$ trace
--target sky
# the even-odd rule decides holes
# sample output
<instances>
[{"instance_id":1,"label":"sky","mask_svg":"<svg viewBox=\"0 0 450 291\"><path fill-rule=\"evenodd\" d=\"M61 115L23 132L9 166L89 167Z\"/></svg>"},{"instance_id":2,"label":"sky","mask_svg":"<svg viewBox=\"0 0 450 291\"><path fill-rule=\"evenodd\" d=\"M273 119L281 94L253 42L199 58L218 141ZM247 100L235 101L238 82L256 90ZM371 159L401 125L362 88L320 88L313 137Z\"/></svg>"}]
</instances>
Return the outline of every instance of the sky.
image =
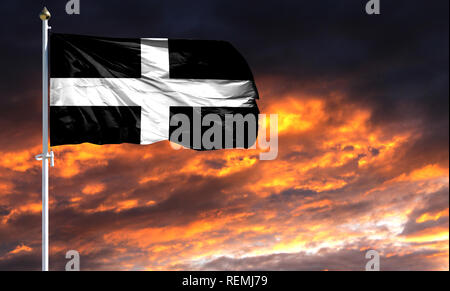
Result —
<instances>
[{"instance_id":1,"label":"sky","mask_svg":"<svg viewBox=\"0 0 450 291\"><path fill-rule=\"evenodd\" d=\"M340 1L221 1L155 1L81 0L81 15L70 16L65 13L65 1L35 1L15 0L2 3L1 15L5 25L1 26L0 52L2 67L0 74L0 261L0 270L40 270L41 263L41 164L33 159L41 150L41 22L37 16L45 4L53 14L50 23L53 32L119 37L157 37L228 40L249 60L261 98L258 103L262 113L279 115L279 155L274 161L259 161L259 150L232 150L208 152L174 151L167 141L152 145L65 146L53 148L56 166L50 170L50 269L64 271L68 249L80 252L82 270L364 270L368 249L380 252L382 270L449 270L449 0L419 1L381 0L381 15L366 15L364 0Z\"/></svg>"}]
</instances>

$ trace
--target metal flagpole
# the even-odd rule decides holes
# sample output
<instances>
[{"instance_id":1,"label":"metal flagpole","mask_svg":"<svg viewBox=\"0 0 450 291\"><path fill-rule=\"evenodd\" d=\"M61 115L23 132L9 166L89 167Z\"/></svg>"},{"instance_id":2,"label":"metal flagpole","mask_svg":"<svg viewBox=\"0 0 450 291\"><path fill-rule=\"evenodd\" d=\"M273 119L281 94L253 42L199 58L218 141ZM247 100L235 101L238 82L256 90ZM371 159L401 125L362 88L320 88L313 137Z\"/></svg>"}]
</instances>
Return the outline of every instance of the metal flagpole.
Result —
<instances>
[{"instance_id":1,"label":"metal flagpole","mask_svg":"<svg viewBox=\"0 0 450 291\"><path fill-rule=\"evenodd\" d=\"M49 271L49 197L48 193L49 179L49 160L50 158L52 168L54 164L54 156L53 152L49 152L48 137L48 29L49 31L48 21L52 15L50 13L45 6L40 14L40 18L42 21L42 67L42 82L43 95L42 93L43 101L42 105L43 113L43 154L36 156L36 160L42 160L42 271Z\"/></svg>"}]
</instances>

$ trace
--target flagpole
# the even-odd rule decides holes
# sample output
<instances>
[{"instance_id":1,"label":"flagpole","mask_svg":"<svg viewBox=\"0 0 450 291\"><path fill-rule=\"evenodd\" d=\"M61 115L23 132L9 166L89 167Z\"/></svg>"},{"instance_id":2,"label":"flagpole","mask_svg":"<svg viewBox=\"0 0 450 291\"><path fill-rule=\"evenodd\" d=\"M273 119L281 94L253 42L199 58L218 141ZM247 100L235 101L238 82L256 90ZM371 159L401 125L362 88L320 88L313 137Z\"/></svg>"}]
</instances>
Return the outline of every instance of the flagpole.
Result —
<instances>
[{"instance_id":1,"label":"flagpole","mask_svg":"<svg viewBox=\"0 0 450 291\"><path fill-rule=\"evenodd\" d=\"M38 160L42 160L42 271L49 271L49 196L48 192L49 182L49 160L50 158L52 167L54 163L53 158L53 152L49 153L48 138L48 29L49 31L48 21L52 15L50 13L45 6L40 14L40 18L42 21L42 87L43 90L42 95L43 100L42 104L43 114L43 137L42 141L43 147L43 153L35 158Z\"/></svg>"}]
</instances>

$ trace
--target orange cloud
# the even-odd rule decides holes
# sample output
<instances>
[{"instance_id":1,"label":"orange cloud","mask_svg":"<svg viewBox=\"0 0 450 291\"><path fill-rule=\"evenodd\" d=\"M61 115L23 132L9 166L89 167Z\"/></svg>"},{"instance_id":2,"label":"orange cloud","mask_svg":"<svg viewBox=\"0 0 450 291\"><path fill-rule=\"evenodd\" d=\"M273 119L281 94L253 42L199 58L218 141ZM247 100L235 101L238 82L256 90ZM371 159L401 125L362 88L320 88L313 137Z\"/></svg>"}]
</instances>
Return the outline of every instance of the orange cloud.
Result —
<instances>
[{"instance_id":1,"label":"orange cloud","mask_svg":"<svg viewBox=\"0 0 450 291\"><path fill-rule=\"evenodd\" d=\"M9 254L17 254L23 252L31 252L32 250L32 248L22 244L23 245L18 245L15 249L9 252Z\"/></svg>"},{"instance_id":2,"label":"orange cloud","mask_svg":"<svg viewBox=\"0 0 450 291\"><path fill-rule=\"evenodd\" d=\"M98 184L91 184L84 187L82 191L85 194L90 195L94 195L99 193L105 190L105 185L100 183L96 183Z\"/></svg>"},{"instance_id":3,"label":"orange cloud","mask_svg":"<svg viewBox=\"0 0 450 291\"><path fill-rule=\"evenodd\" d=\"M0 162L0 167L2 167L13 170L13 171L22 172L22 173L28 171L29 169L36 168L40 167L41 163L35 160L35 156L39 154L42 150L38 147L34 147L34 148L27 150L16 152L8 152L6 153L0 152L0 155L3 157Z\"/></svg>"},{"instance_id":4,"label":"orange cloud","mask_svg":"<svg viewBox=\"0 0 450 291\"><path fill-rule=\"evenodd\" d=\"M417 223L423 223L429 221L436 221L440 219L442 217L448 217L449 215L449 207L448 209L433 213L425 213L418 218L416 220Z\"/></svg>"},{"instance_id":5,"label":"orange cloud","mask_svg":"<svg viewBox=\"0 0 450 291\"><path fill-rule=\"evenodd\" d=\"M259 161L259 150L235 150L204 152L185 150L173 151L167 142L149 146L117 145L104 146L84 145L56 147L56 167L51 169L51 213L56 217L52 230L52 253L64 252L70 240L70 248L93 258L100 269L143 269L158 270L196 268L223 256L244 260L250 257L303 253L320 259L324 250L339 251L377 249L389 260L416 254L425 261L432 262L435 269L448 269L448 263L441 254L448 254L448 229L438 224L448 218L448 209L421 211L418 217L412 215L430 195L448 188L448 167L430 153L417 153L415 157L404 154L422 136L415 127L406 125L397 129L390 126L374 126L371 120L373 113L370 108L354 104L335 94L326 98L292 92L268 102L264 113L279 113L279 158L274 161ZM0 234L22 226L23 222L40 220L40 163L33 160L33 151L40 152L38 148L11 154L0 166L6 170L0 181ZM401 234L410 220L426 228L405 236ZM39 241L38 236L9 252L33 252L29 246ZM17 192L20 198L12 198L11 191ZM419 155L430 155L417 162ZM322 269L340 269L325 265ZM12 178L10 171L20 173ZM24 182L21 177L34 177Z\"/></svg>"},{"instance_id":6,"label":"orange cloud","mask_svg":"<svg viewBox=\"0 0 450 291\"><path fill-rule=\"evenodd\" d=\"M449 237L449 230L447 226L447 228L441 227L431 227L433 228L428 228L407 237L406 240L408 242L414 242L419 243L426 242L443 241L447 241L448 243Z\"/></svg>"}]
</instances>

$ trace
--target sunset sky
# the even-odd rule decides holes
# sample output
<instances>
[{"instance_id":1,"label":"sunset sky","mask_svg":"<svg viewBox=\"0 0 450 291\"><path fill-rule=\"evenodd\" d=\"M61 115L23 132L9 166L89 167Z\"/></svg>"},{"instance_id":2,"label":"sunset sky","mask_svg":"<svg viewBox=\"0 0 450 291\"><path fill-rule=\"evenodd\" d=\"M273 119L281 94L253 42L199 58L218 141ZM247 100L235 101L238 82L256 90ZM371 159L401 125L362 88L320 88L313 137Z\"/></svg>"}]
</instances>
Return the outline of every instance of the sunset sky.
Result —
<instances>
[{"instance_id":1,"label":"sunset sky","mask_svg":"<svg viewBox=\"0 0 450 291\"><path fill-rule=\"evenodd\" d=\"M219 0L184 1L166 0L155 1L81 0L81 16L69 16L64 12L65 1L33 1L17 0L1 3L2 20L0 93L0 270L40 270L41 263L41 164L33 159L41 150L41 22L37 16L45 3L53 15L50 23L54 32L119 37L160 37L228 40L242 52L253 70L261 98L258 103L262 113L279 115L279 155L275 161L259 161L259 150L232 150L208 152L174 151L167 141L152 145L66 146L53 148L56 166L50 170L50 269L64 270L66 251L80 251L82 270L364 270L366 250L375 249L381 254L381 270L449 270L449 0L420 1L382 0L382 15L365 15L365 1L253 1Z\"/></svg>"}]
</instances>

